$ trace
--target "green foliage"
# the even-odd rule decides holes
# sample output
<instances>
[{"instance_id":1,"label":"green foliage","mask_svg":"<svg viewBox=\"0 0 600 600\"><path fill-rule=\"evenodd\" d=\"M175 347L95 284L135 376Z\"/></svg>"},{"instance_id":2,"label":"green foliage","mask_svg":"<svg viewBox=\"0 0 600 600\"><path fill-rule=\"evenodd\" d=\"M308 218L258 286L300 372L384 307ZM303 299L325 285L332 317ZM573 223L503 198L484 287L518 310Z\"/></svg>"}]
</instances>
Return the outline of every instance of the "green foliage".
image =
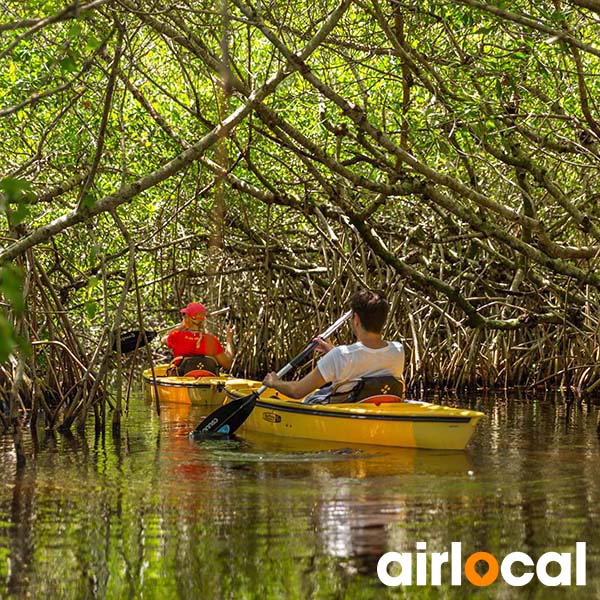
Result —
<instances>
[{"instance_id":1,"label":"green foliage","mask_svg":"<svg viewBox=\"0 0 600 600\"><path fill-rule=\"evenodd\" d=\"M84 304L85 311L87 316L90 321L95 317L99 310L99 306L97 302L93 300L87 300Z\"/></svg>"},{"instance_id":2,"label":"green foliage","mask_svg":"<svg viewBox=\"0 0 600 600\"><path fill-rule=\"evenodd\" d=\"M26 194L31 188L30 184L25 180L12 177L7 177L0 180L0 189L4 192L9 203L17 202L26 196Z\"/></svg>"},{"instance_id":3,"label":"green foliage","mask_svg":"<svg viewBox=\"0 0 600 600\"><path fill-rule=\"evenodd\" d=\"M581 7L525 2L497 2L509 16L498 15L490 5L471 6L440 0L413 3L353 2L330 34L306 61L306 71L294 71L224 139L208 146L197 160L175 169L174 175L133 196L118 212L134 240L144 305L158 314L167 306L178 306L184 296L219 288L214 301L222 302L222 283L214 274L265 268L252 284L257 294L264 294L278 268L294 274L289 283L312 291L299 305L329 294L329 286L311 279L310 269L325 269L327 278L372 281L392 272L446 310L434 279L450 284L465 297L476 297L486 315L555 311L566 302L561 290L582 288L597 269L599 216L597 211L600 120L595 103L600 94L596 15ZM81 196L81 184L66 185L74 174L90 173L102 134L103 150L81 207L90 209L105 197L118 197L123 185L152 178L180 153L247 101L247 96L281 69L291 70L288 60L253 19L248 20L232 2L227 23L210 2L181 2L165 13L151 0L141 0L135 12L118 3L49 24L22 37L22 27L2 31L4 47L15 44L0 64L0 119L3 126L0 174L11 174L0 181L0 197L11 228L30 233L53 223L51 241L45 237L35 253L71 316L89 328L106 301L110 314L121 293L127 265L126 242L109 213L84 220L64 232L60 225ZM293 4L274 2L261 5L261 20L291 52L300 52L338 3L324 0ZM379 263L377 267L351 241L356 233L343 213L377 207L365 217L396 257L409 257L416 273ZM52 17L64 2L9 2L8 20ZM105 131L99 131L120 27L126 32ZM314 250L324 225L313 214L317 205L344 242L324 252ZM343 273L332 270L328 253L336 251L357 261ZM240 85L225 86L223 38L228 37L228 66ZM540 233L530 234L519 219L527 209L539 223ZM106 286L89 282L101 270L101 253L106 258ZM361 108L362 121L354 118L335 98ZM522 283L511 289L511 276L524 265ZM436 204L424 188L448 198L445 205ZM207 249L221 232L222 253ZM214 163L226 170L227 176L215 176ZM588 306L578 306L579 313L589 315ZM56 195L43 193L64 185Z\"/></svg>"},{"instance_id":4,"label":"green foliage","mask_svg":"<svg viewBox=\"0 0 600 600\"><path fill-rule=\"evenodd\" d=\"M16 316L22 316L25 309L25 300L23 294L23 287L24 275L22 269L12 264L6 264L0 270L0 294L9 305ZM12 323L7 314L6 310L3 307L0 311L0 363L5 362L13 350L18 346L24 353L29 354L31 350L30 346L16 334Z\"/></svg>"},{"instance_id":5,"label":"green foliage","mask_svg":"<svg viewBox=\"0 0 600 600\"><path fill-rule=\"evenodd\" d=\"M63 71L71 73L77 71L77 65L73 56L66 56L60 60L60 65Z\"/></svg>"},{"instance_id":6,"label":"green foliage","mask_svg":"<svg viewBox=\"0 0 600 600\"><path fill-rule=\"evenodd\" d=\"M25 307L23 292L23 287L24 275L22 270L18 267L12 264L6 264L0 271L0 291L2 295L10 304L16 315L22 315Z\"/></svg>"},{"instance_id":7,"label":"green foliage","mask_svg":"<svg viewBox=\"0 0 600 600\"><path fill-rule=\"evenodd\" d=\"M29 216L29 212L28 202L30 198L31 185L28 181L12 177L6 177L0 181L0 191L5 193L0 195L0 210L4 211L12 224L18 225L24 221ZM11 208L11 204L16 206L16 208Z\"/></svg>"},{"instance_id":8,"label":"green foliage","mask_svg":"<svg viewBox=\"0 0 600 600\"><path fill-rule=\"evenodd\" d=\"M87 192L84 196L83 198L82 205L87 208L91 208L95 203L96 199L94 194L90 192Z\"/></svg>"},{"instance_id":9,"label":"green foliage","mask_svg":"<svg viewBox=\"0 0 600 600\"><path fill-rule=\"evenodd\" d=\"M17 343L13 327L6 315L4 309L0 309L0 363L7 361L11 353L17 345Z\"/></svg>"}]
</instances>

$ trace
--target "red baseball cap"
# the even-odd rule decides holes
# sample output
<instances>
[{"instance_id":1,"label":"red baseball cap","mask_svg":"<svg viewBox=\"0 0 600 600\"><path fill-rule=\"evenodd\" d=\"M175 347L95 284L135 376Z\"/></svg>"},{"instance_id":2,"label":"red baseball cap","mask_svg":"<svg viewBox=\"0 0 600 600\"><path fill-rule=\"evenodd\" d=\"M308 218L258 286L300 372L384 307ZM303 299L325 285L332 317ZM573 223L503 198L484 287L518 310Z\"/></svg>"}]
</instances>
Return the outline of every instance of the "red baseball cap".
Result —
<instances>
[{"instance_id":1,"label":"red baseball cap","mask_svg":"<svg viewBox=\"0 0 600 600\"><path fill-rule=\"evenodd\" d=\"M197 302L191 302L184 308L182 308L180 312L187 315L191 317L201 314L202 315L206 315L206 310L205 306L201 303Z\"/></svg>"}]
</instances>

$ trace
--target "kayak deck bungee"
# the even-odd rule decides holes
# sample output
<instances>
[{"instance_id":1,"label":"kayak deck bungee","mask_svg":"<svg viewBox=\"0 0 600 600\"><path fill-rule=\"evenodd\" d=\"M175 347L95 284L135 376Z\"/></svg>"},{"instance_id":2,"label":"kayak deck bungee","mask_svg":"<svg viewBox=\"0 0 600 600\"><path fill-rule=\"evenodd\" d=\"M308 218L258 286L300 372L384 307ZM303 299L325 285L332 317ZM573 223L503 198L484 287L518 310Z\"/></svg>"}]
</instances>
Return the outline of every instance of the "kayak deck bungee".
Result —
<instances>
[{"instance_id":1,"label":"kayak deck bungee","mask_svg":"<svg viewBox=\"0 0 600 600\"><path fill-rule=\"evenodd\" d=\"M257 399L254 409L239 430L254 431L282 436L353 443L414 448L460 450L464 449L474 433L475 427L484 414L476 411L441 406L424 402L390 402L389 398L378 404L371 400L350 404L332 404L320 405L304 404L301 400L293 399L271 389L267 389ZM260 388L260 382L239 379L225 382L226 402L246 396Z\"/></svg>"},{"instance_id":2,"label":"kayak deck bungee","mask_svg":"<svg viewBox=\"0 0 600 600\"><path fill-rule=\"evenodd\" d=\"M153 383L152 369L147 369L142 373L145 395L154 400L157 392L160 402L200 405L219 404L225 400L224 383L232 378L228 375L205 377L167 376L168 364L162 364L154 367L154 372L156 384Z\"/></svg>"}]
</instances>

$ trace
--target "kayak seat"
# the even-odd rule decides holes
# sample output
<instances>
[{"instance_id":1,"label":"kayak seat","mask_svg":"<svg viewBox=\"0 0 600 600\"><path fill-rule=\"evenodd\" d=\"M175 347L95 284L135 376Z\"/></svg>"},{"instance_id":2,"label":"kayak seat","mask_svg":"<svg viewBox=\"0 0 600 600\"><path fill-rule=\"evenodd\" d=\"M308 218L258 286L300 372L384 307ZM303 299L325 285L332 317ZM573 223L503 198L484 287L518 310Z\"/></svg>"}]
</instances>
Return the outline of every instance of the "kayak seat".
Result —
<instances>
[{"instance_id":1,"label":"kayak seat","mask_svg":"<svg viewBox=\"0 0 600 600\"><path fill-rule=\"evenodd\" d=\"M186 356L180 356L173 359L167 370L167 374L171 376L186 376L190 371L199 370L204 370L210 372L211 375L216 375L219 370L219 365L217 361L213 356L203 355L190 355Z\"/></svg>"},{"instance_id":2,"label":"kayak seat","mask_svg":"<svg viewBox=\"0 0 600 600\"><path fill-rule=\"evenodd\" d=\"M328 384L307 397L303 402L310 404L333 404L371 402L378 404L385 402L401 402L405 392L405 384L403 379L399 379L392 376L377 376L375 377L365 377L355 380L340 382L334 386ZM337 390L348 386L353 383L352 388L339 393Z\"/></svg>"},{"instance_id":3,"label":"kayak seat","mask_svg":"<svg viewBox=\"0 0 600 600\"><path fill-rule=\"evenodd\" d=\"M210 371L203 369L196 369L188 372L184 374L184 377L192 377L196 378L207 377L215 377L216 374Z\"/></svg>"},{"instance_id":4,"label":"kayak seat","mask_svg":"<svg viewBox=\"0 0 600 600\"><path fill-rule=\"evenodd\" d=\"M398 398L403 398L405 391L405 387L404 380L391 376L376 376L374 377L367 377L361 378L350 392L347 401L351 403L370 402L370 398L375 398L390 397L395 400L384 400L387 402L398 402Z\"/></svg>"}]
</instances>

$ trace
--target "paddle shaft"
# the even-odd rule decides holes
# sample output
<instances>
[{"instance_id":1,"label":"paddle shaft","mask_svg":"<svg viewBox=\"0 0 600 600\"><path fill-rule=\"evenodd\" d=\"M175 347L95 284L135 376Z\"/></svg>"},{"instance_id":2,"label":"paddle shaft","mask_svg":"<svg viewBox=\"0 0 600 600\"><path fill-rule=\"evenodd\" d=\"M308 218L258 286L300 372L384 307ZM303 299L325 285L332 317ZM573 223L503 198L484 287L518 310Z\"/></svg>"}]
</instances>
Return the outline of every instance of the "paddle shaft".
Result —
<instances>
[{"instance_id":1,"label":"paddle shaft","mask_svg":"<svg viewBox=\"0 0 600 600\"><path fill-rule=\"evenodd\" d=\"M212 433L233 433L247 418L252 411L256 400L268 387L263 385L248 396L233 401L218 408L205 418L190 435L195 436L201 436ZM281 370L277 372L277 376L281 378L305 360L319 343L313 340L308 344L304 350L284 366ZM347 320L351 317L353 311L348 311L325 331L316 337L325 339L331 335Z\"/></svg>"},{"instance_id":2,"label":"paddle shaft","mask_svg":"<svg viewBox=\"0 0 600 600\"><path fill-rule=\"evenodd\" d=\"M305 348L302 352L295 357L276 373L280 379L300 364L310 355L318 344L319 343L313 339ZM348 311L334 323L324 332L316 337L326 339L331 335L352 315L352 311ZM258 396L265 391L268 387L264 385L254 392Z\"/></svg>"}]
</instances>

